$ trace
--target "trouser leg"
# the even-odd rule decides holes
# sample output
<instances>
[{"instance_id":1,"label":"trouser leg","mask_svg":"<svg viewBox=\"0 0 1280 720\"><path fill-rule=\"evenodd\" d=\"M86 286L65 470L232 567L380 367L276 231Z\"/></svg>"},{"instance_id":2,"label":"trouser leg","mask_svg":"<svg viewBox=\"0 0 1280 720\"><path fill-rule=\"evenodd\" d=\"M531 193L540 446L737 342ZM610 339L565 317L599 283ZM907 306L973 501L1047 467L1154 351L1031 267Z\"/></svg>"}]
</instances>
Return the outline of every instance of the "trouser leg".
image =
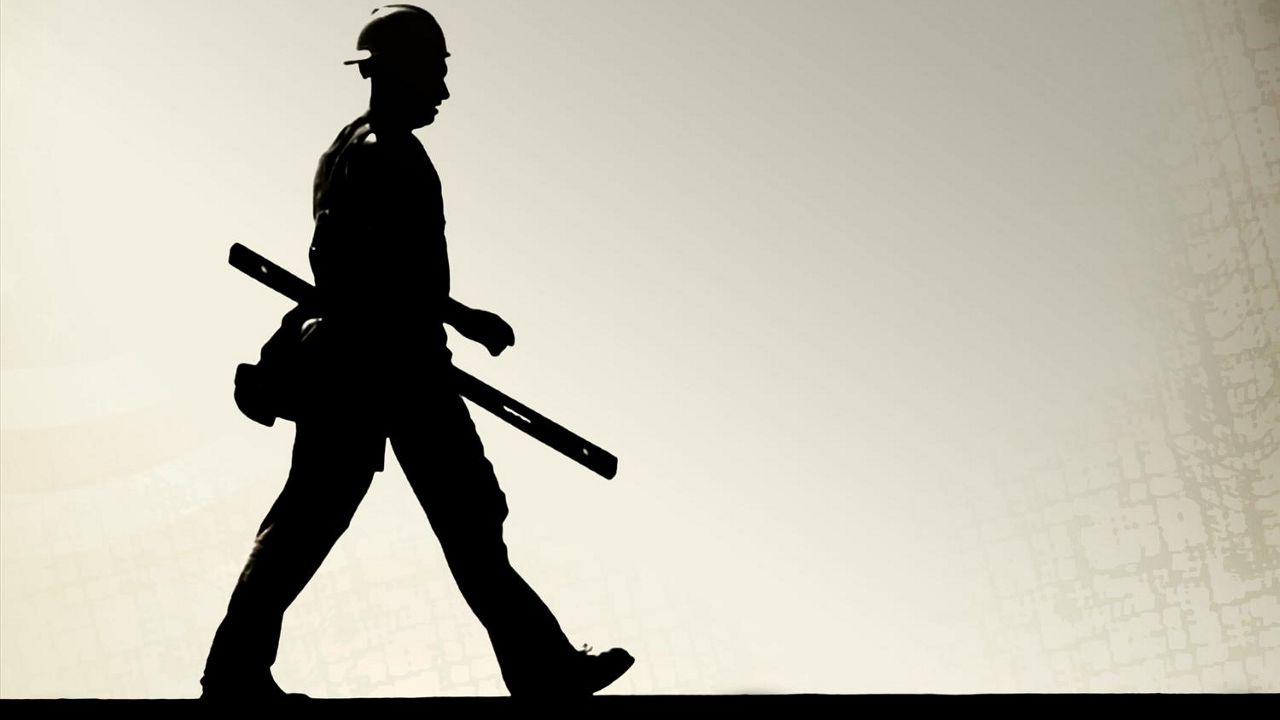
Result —
<instances>
[{"instance_id":1,"label":"trouser leg","mask_svg":"<svg viewBox=\"0 0 1280 720\"><path fill-rule=\"evenodd\" d=\"M440 542L451 571L465 599L488 632L509 691L515 694L533 690L541 673L548 672L574 650L549 608L511 566L501 529L508 512L507 503L463 400L455 394L447 394L428 403L431 410L413 421L396 423L390 435L391 445Z\"/></svg>"},{"instance_id":2,"label":"trouser leg","mask_svg":"<svg viewBox=\"0 0 1280 720\"><path fill-rule=\"evenodd\" d=\"M299 424L293 449L292 464L286 484L259 527L254 547L233 591L225 617L216 632L206 664L203 684L220 679L254 678L267 674L276 657L284 612L303 589L346 528L368 488L377 466L370 461L370 450L385 440L330 426Z\"/></svg>"}]
</instances>

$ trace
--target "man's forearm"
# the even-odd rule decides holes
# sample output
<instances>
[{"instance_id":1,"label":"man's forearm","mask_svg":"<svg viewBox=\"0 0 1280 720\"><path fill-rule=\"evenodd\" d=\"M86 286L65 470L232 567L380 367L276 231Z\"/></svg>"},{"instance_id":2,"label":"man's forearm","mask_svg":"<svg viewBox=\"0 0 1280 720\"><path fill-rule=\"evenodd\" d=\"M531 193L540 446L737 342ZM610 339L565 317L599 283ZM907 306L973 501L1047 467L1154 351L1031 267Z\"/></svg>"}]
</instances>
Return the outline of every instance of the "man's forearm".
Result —
<instances>
[{"instance_id":1,"label":"man's forearm","mask_svg":"<svg viewBox=\"0 0 1280 720\"><path fill-rule=\"evenodd\" d=\"M452 326L457 330L458 323L463 316L472 310L451 297L445 300L442 316L443 322Z\"/></svg>"}]
</instances>

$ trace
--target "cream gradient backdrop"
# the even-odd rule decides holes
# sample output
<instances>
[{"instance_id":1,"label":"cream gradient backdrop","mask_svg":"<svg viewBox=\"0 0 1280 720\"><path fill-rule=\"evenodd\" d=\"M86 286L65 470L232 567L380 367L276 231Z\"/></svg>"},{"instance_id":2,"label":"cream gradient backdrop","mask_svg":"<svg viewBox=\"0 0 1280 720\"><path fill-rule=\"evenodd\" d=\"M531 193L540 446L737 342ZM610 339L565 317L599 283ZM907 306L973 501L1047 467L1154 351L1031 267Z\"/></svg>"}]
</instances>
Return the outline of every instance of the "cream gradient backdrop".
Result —
<instances>
[{"instance_id":1,"label":"cream gradient backdrop","mask_svg":"<svg viewBox=\"0 0 1280 720\"><path fill-rule=\"evenodd\" d=\"M450 100L421 136L443 177L456 298L503 314L516 329L517 346L496 360L450 336L459 364L618 454L620 476L607 483L482 413L473 413L512 506L507 535L514 560L578 643L630 648L639 663L610 693L1280 689L1280 359L1276 261L1280 253L1280 12L1275 1L625 2L432 2L450 43ZM372 2L0 1L2 444L0 692L4 697L194 697L205 652L257 526L287 473L292 426L265 429L240 417L230 399L233 366L252 359L288 304L226 266L227 246L238 240L304 273L314 164L337 130L363 109L367 88L344 60ZM321 571L289 613L276 676L285 687L323 696L504 693L483 631L459 598L422 513L392 461Z\"/></svg>"}]
</instances>

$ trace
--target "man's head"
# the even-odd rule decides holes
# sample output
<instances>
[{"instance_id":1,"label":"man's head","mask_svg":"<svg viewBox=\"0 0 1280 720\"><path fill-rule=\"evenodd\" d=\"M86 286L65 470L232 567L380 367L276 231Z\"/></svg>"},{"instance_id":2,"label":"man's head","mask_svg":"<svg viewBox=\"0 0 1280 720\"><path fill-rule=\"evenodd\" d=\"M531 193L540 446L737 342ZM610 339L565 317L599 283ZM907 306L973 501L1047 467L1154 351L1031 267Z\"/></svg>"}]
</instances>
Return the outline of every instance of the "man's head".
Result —
<instances>
[{"instance_id":1,"label":"man's head","mask_svg":"<svg viewBox=\"0 0 1280 720\"><path fill-rule=\"evenodd\" d=\"M370 79L372 84L371 109L384 120L414 128L430 124L434 119L438 107L449 95L445 81L448 53L440 26L431 14L417 6L398 4L383 6L373 11L373 16L360 33L356 46L362 56L344 63L358 65L362 77Z\"/></svg>"}]
</instances>

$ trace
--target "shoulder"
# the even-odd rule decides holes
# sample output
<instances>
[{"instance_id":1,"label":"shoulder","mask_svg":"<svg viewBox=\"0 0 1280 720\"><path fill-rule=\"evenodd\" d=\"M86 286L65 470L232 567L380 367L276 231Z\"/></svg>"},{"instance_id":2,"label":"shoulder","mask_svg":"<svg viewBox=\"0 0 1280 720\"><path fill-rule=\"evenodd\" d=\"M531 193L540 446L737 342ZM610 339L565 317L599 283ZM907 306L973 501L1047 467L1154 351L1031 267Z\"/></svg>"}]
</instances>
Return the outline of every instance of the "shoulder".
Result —
<instances>
[{"instance_id":1,"label":"shoulder","mask_svg":"<svg viewBox=\"0 0 1280 720\"><path fill-rule=\"evenodd\" d=\"M370 128L367 118L362 116L344 126L321 156L314 179L313 210L316 215L336 202L336 198L346 193L342 188L350 185L353 178L365 174L364 169L369 165L377 145L377 138Z\"/></svg>"},{"instance_id":2,"label":"shoulder","mask_svg":"<svg viewBox=\"0 0 1280 720\"><path fill-rule=\"evenodd\" d=\"M379 177L397 177L403 173L405 165L413 160L413 153L409 151L403 138L396 136L383 136L365 124L355 128L339 153L337 164L347 176L357 175L367 180L374 176Z\"/></svg>"},{"instance_id":3,"label":"shoulder","mask_svg":"<svg viewBox=\"0 0 1280 720\"><path fill-rule=\"evenodd\" d=\"M332 182L338 178L362 173L386 162L387 153L385 145L374 132L365 118L361 117L345 127L341 131L321 157L317 174L317 184Z\"/></svg>"},{"instance_id":4,"label":"shoulder","mask_svg":"<svg viewBox=\"0 0 1280 720\"><path fill-rule=\"evenodd\" d=\"M325 154L336 162L343 160L353 160L374 155L379 148L378 139L366 119L360 118L343 129Z\"/></svg>"},{"instance_id":5,"label":"shoulder","mask_svg":"<svg viewBox=\"0 0 1280 720\"><path fill-rule=\"evenodd\" d=\"M355 152L367 154L382 147L386 143L380 143L378 136L366 121L354 127L349 141L349 145Z\"/></svg>"},{"instance_id":6,"label":"shoulder","mask_svg":"<svg viewBox=\"0 0 1280 720\"><path fill-rule=\"evenodd\" d=\"M321 161L322 165L335 165L342 161L364 157L375 156L384 145L371 127L367 119L361 116L341 130L323 154Z\"/></svg>"}]
</instances>

